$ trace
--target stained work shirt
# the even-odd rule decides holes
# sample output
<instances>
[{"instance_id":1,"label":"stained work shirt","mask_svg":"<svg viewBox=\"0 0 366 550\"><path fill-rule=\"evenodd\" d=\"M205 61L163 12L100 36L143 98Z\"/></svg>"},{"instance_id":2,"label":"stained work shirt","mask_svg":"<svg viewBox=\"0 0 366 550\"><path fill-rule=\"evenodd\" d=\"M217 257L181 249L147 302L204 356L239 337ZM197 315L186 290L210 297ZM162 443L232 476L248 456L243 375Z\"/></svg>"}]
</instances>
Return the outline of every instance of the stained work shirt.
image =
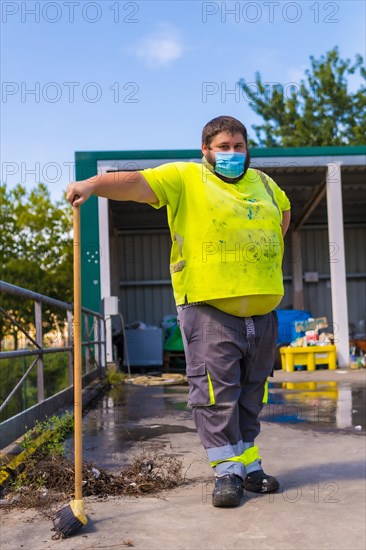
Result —
<instances>
[{"instance_id":1,"label":"stained work shirt","mask_svg":"<svg viewBox=\"0 0 366 550\"><path fill-rule=\"evenodd\" d=\"M249 168L241 180L235 184L225 183L204 165L191 162L172 162L141 172L156 195L159 202L150 205L157 209L166 206L172 241L170 269L175 300L177 305L191 302L204 301L235 315L257 315L266 313L278 305L284 293L282 275L283 241L281 229L282 212L291 208L288 198L272 179L256 170Z\"/></svg>"}]
</instances>

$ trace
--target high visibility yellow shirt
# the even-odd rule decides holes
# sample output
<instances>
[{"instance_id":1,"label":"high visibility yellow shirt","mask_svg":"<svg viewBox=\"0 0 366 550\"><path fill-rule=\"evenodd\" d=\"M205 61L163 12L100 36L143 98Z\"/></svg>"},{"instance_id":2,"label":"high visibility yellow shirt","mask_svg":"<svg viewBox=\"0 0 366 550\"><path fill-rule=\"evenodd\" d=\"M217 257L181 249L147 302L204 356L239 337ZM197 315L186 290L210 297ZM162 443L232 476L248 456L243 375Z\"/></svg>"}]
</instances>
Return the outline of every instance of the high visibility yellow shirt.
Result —
<instances>
[{"instance_id":1,"label":"high visibility yellow shirt","mask_svg":"<svg viewBox=\"0 0 366 550\"><path fill-rule=\"evenodd\" d=\"M199 301L204 301L232 314L241 316L265 314L277 306L284 293L282 275L283 241L281 229L282 212L290 209L290 203L286 195L271 178L256 170L249 168L241 180L235 184L226 183L219 178L204 164L189 162L172 162L141 172L158 198L158 203L150 205L156 208L166 206L172 241L170 269L175 300L177 305Z\"/></svg>"}]
</instances>

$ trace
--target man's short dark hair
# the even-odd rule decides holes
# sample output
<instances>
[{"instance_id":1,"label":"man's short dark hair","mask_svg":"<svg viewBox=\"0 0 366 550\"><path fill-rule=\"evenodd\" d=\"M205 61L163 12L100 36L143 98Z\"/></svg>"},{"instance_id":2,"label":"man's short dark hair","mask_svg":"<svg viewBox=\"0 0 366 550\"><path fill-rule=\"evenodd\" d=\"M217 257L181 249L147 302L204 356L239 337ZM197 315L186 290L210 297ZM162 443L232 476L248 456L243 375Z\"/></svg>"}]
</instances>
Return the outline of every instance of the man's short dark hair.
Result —
<instances>
[{"instance_id":1,"label":"man's short dark hair","mask_svg":"<svg viewBox=\"0 0 366 550\"><path fill-rule=\"evenodd\" d=\"M218 134L222 132L227 132L232 135L239 133L243 135L246 144L247 146L247 131L244 125L238 120L233 117L229 116L220 116L213 119L206 124L203 129L202 134L202 144L209 146L213 138Z\"/></svg>"}]
</instances>

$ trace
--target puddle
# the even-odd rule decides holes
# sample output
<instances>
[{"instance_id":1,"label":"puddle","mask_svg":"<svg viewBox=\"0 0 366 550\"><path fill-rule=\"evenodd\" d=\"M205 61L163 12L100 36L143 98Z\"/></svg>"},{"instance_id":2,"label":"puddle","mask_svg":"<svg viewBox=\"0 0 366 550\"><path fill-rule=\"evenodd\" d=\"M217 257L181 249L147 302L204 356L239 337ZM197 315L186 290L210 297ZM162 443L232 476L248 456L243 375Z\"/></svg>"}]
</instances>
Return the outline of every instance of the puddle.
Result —
<instances>
[{"instance_id":1,"label":"puddle","mask_svg":"<svg viewBox=\"0 0 366 550\"><path fill-rule=\"evenodd\" d=\"M262 411L261 419L272 422L303 425L307 427L328 429L341 429L355 433L366 432L365 412L366 388L355 386L351 384L333 381L334 382L297 382L269 383L269 401Z\"/></svg>"},{"instance_id":2,"label":"puddle","mask_svg":"<svg viewBox=\"0 0 366 550\"><path fill-rule=\"evenodd\" d=\"M324 381L312 382L285 382L281 383L275 382L269 383L268 403L263 408L260 418L265 421L301 425L312 428L337 429L347 430L353 433L366 432L366 388L353 385L349 383L334 381L328 382ZM175 409L183 411L187 408L186 401L167 403Z\"/></svg>"},{"instance_id":3,"label":"puddle","mask_svg":"<svg viewBox=\"0 0 366 550\"><path fill-rule=\"evenodd\" d=\"M93 408L86 412L83 422L84 459L97 463L106 468L122 467L128 463L123 453L140 443L143 451L143 443L158 436L162 446L169 441L168 434L195 432L196 430L185 426L185 420L191 421L191 410L186 407L188 386L152 386L148 387L120 385L113 388L93 402ZM303 429L332 430L340 430L358 434L365 433L366 424L365 419L366 388L355 386L349 383L335 382L269 382L269 402L264 407L260 416L261 420L292 425ZM67 444L72 447L72 439Z\"/></svg>"}]
</instances>

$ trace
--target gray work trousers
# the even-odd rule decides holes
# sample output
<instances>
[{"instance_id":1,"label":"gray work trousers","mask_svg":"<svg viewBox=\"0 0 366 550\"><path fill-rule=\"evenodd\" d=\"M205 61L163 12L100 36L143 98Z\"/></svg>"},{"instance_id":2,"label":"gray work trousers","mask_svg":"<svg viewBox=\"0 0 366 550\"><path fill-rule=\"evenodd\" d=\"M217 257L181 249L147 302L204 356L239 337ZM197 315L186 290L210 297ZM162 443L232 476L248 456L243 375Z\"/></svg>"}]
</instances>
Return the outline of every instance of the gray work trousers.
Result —
<instances>
[{"instance_id":1,"label":"gray work trousers","mask_svg":"<svg viewBox=\"0 0 366 550\"><path fill-rule=\"evenodd\" d=\"M262 409L267 378L273 373L274 355L278 329L277 315L274 311L264 315L244 318L230 315L208 305L193 305L184 309L178 308L178 320L182 335L186 358L186 366L189 385L189 397L188 404L193 410L193 416L200 439L207 452L210 463L218 476L234 473L242 477L261 467L259 457L250 464L245 464L237 458L254 445L254 441L260 430L259 416Z\"/></svg>"}]
</instances>

